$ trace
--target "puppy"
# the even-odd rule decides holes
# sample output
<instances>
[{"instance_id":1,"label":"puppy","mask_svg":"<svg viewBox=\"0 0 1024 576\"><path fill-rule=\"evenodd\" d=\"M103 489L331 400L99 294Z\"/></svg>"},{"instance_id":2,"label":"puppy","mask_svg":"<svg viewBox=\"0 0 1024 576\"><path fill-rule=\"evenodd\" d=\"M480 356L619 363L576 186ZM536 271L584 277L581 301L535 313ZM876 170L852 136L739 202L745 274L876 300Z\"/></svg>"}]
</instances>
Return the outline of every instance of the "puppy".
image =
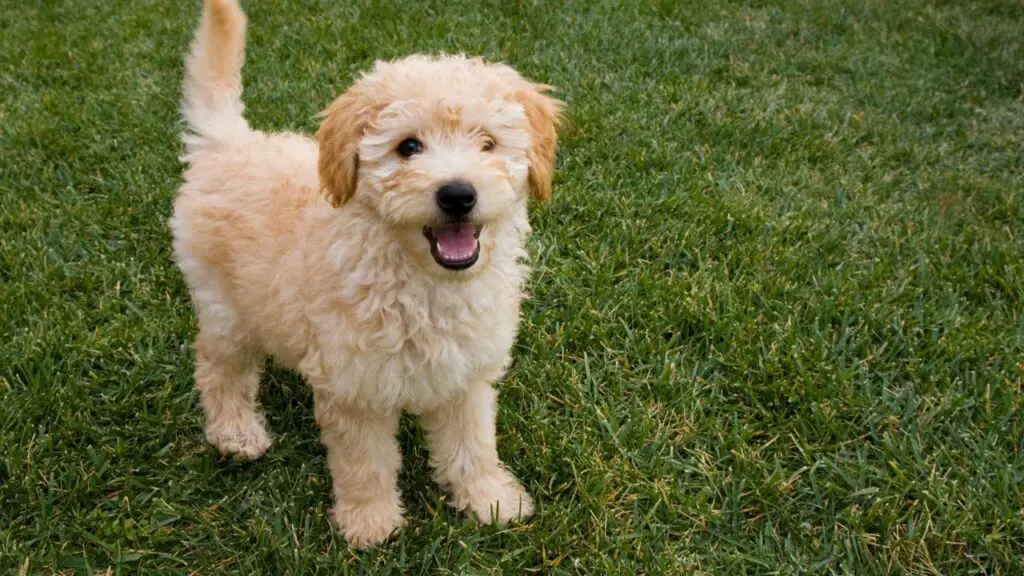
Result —
<instances>
[{"instance_id":1,"label":"puppy","mask_svg":"<svg viewBox=\"0 0 1024 576\"><path fill-rule=\"evenodd\" d=\"M271 438L257 404L260 369L266 355L301 373L311 387L335 497L332 518L350 544L362 547L382 542L405 523L396 481L401 457L395 438L401 410L417 415L425 428L435 480L451 491L451 503L483 520L505 522L530 516L534 505L520 483L503 467L496 450L494 385L509 364L526 276L527 198L549 198L561 103L545 94L549 87L527 81L510 67L459 56L413 56L393 62L379 62L324 110L316 140L297 134L267 134L248 127L240 98L246 18L235 0L205 0L203 16L186 61L183 110L187 125L184 181L178 192L171 221L175 259L187 281L198 318L194 377L204 413L206 439L222 453L256 459L270 447Z\"/></svg>"}]
</instances>

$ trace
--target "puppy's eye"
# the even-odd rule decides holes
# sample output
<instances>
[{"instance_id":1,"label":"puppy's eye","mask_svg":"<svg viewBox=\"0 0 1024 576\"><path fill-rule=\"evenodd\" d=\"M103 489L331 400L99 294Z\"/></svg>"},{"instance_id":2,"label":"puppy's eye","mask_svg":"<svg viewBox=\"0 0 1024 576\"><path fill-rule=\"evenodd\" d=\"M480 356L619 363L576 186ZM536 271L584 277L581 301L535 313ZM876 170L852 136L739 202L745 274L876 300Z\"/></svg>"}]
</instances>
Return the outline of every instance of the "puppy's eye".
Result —
<instances>
[{"instance_id":1,"label":"puppy's eye","mask_svg":"<svg viewBox=\"0 0 1024 576\"><path fill-rule=\"evenodd\" d=\"M396 150L400 155L407 158L422 152L424 146L420 140L410 137L400 142Z\"/></svg>"},{"instance_id":2,"label":"puppy's eye","mask_svg":"<svg viewBox=\"0 0 1024 576\"><path fill-rule=\"evenodd\" d=\"M496 144L495 140L490 137L486 137L482 146L481 150L485 152L493 150Z\"/></svg>"}]
</instances>

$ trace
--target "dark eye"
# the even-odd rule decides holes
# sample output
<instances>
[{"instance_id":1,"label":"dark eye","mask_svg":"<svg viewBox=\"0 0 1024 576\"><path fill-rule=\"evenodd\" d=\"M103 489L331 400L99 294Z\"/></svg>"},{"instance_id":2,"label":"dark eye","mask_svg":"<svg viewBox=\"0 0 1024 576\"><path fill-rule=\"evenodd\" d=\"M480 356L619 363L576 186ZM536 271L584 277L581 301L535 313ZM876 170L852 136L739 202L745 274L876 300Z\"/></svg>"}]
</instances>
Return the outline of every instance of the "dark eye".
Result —
<instances>
[{"instance_id":1,"label":"dark eye","mask_svg":"<svg viewBox=\"0 0 1024 576\"><path fill-rule=\"evenodd\" d=\"M407 158L419 153L423 151L423 143L418 139L410 137L400 142L396 150L400 155Z\"/></svg>"},{"instance_id":2,"label":"dark eye","mask_svg":"<svg viewBox=\"0 0 1024 576\"><path fill-rule=\"evenodd\" d=\"M496 144L493 138L489 137L486 137L482 147L482 151L487 152L493 150Z\"/></svg>"}]
</instances>

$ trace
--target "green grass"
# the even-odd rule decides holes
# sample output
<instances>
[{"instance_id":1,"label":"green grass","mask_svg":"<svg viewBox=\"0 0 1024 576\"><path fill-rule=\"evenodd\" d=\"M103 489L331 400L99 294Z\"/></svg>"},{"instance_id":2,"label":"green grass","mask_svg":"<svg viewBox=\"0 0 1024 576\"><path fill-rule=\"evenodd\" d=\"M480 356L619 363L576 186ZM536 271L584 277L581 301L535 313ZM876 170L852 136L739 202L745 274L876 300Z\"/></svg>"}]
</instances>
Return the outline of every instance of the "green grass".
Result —
<instances>
[{"instance_id":1,"label":"green grass","mask_svg":"<svg viewBox=\"0 0 1024 576\"><path fill-rule=\"evenodd\" d=\"M466 51L509 62L532 78L556 84L569 105L553 203L533 209L535 273L511 372L503 382L499 429L501 453L540 504L534 520L512 528L480 526L451 510L428 477L422 434L411 420L402 428L403 486L410 524L391 544L370 552L351 551L328 525L329 485L307 388L291 373L271 369L261 398L278 441L264 459L248 464L219 459L203 440L188 345L196 327L182 278L172 265L166 221L180 175L177 107L183 55L199 13L198 1L0 1L0 573L278 574L402 573L1024 574L1024 302L1024 7L1016 0L788 0L619 2L439 1L246 1L251 27L246 83L247 116L258 128L314 130L316 112L374 60L420 51Z\"/></svg>"}]
</instances>

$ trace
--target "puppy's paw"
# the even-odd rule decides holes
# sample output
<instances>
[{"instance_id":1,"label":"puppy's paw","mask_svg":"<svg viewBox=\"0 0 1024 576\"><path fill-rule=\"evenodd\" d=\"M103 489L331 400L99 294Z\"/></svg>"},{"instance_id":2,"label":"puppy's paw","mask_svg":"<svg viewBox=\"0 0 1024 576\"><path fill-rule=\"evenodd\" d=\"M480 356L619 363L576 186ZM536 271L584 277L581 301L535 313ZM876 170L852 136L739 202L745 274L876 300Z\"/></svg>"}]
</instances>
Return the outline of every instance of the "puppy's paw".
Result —
<instances>
[{"instance_id":1,"label":"puppy's paw","mask_svg":"<svg viewBox=\"0 0 1024 576\"><path fill-rule=\"evenodd\" d=\"M401 507L397 503L389 501L384 501L363 505L355 506L338 504L332 511L334 522L348 543L358 548L368 548L383 543L395 532L405 526L407 522L402 513Z\"/></svg>"},{"instance_id":2,"label":"puppy's paw","mask_svg":"<svg viewBox=\"0 0 1024 576\"><path fill-rule=\"evenodd\" d=\"M468 508L480 522L496 520L501 524L528 518L533 514L533 501L520 483L510 474L504 470L499 470L474 480L456 492L456 504L463 508Z\"/></svg>"},{"instance_id":3,"label":"puppy's paw","mask_svg":"<svg viewBox=\"0 0 1024 576\"><path fill-rule=\"evenodd\" d=\"M206 428L206 440L223 455L233 455L244 460L253 460L263 455L272 444L272 440L260 415L254 413L241 419L229 422L221 422L208 424Z\"/></svg>"}]
</instances>

